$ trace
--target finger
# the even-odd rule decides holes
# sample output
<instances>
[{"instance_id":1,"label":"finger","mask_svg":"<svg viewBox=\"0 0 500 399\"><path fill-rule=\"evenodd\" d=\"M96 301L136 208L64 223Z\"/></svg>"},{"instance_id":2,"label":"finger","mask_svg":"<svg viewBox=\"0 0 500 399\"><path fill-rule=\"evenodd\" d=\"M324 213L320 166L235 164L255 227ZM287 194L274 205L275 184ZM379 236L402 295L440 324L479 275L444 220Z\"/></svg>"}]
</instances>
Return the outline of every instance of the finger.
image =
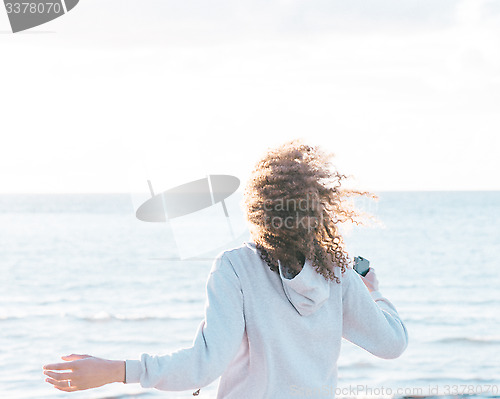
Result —
<instances>
[{"instance_id":1,"label":"finger","mask_svg":"<svg viewBox=\"0 0 500 399\"><path fill-rule=\"evenodd\" d=\"M79 360L86 358L92 357L88 355L72 354L70 355L62 356L61 358L64 360L68 361Z\"/></svg>"},{"instance_id":2,"label":"finger","mask_svg":"<svg viewBox=\"0 0 500 399\"><path fill-rule=\"evenodd\" d=\"M72 370L72 364L70 363L56 363L54 364L44 365L43 368L45 370Z\"/></svg>"},{"instance_id":3,"label":"finger","mask_svg":"<svg viewBox=\"0 0 500 399\"><path fill-rule=\"evenodd\" d=\"M75 375L72 373L63 373L48 371L44 371L44 374L50 377L55 380L70 380Z\"/></svg>"},{"instance_id":4,"label":"finger","mask_svg":"<svg viewBox=\"0 0 500 399\"><path fill-rule=\"evenodd\" d=\"M76 387L73 386L68 384L68 380L59 381L51 378L49 377L50 378L46 378L45 381L51 384L56 388L60 389L61 390L69 391L76 390Z\"/></svg>"}]
</instances>

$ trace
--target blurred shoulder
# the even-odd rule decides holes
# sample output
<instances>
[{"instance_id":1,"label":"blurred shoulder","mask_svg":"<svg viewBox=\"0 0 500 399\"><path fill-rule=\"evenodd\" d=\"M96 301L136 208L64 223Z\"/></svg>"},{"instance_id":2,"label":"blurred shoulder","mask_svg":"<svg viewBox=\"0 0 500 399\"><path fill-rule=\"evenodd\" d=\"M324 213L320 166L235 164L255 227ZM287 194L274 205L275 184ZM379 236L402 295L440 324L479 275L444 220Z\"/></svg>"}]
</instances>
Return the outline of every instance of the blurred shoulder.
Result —
<instances>
[{"instance_id":1,"label":"blurred shoulder","mask_svg":"<svg viewBox=\"0 0 500 399\"><path fill-rule=\"evenodd\" d=\"M359 287L364 287L364 283L362 282L361 278L357 272L353 268L349 267L344 271L339 278L341 282L343 293L350 289L355 291L359 289Z\"/></svg>"},{"instance_id":2,"label":"blurred shoulder","mask_svg":"<svg viewBox=\"0 0 500 399\"><path fill-rule=\"evenodd\" d=\"M238 270L245 264L252 262L260 261L260 257L254 243L250 241L251 242L244 242L239 245L222 251L216 256L212 270L213 271L225 268L232 268L238 275Z\"/></svg>"}]
</instances>

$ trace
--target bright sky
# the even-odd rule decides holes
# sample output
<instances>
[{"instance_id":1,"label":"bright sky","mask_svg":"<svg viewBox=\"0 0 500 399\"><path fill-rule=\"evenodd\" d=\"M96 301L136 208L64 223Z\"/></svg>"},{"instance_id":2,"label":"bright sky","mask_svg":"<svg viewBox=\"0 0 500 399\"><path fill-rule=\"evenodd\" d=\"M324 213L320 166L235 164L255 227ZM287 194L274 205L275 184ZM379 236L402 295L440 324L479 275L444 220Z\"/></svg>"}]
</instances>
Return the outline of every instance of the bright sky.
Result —
<instances>
[{"instance_id":1,"label":"bright sky","mask_svg":"<svg viewBox=\"0 0 500 399\"><path fill-rule=\"evenodd\" d=\"M377 2L320 0L223 0L207 2L203 0L84 0L66 16L24 33L10 34L6 13L0 7L0 171L0 192L126 192L146 190L146 179L151 179L158 190L211 173L233 174L244 180L258 157L268 147L299 137L335 153L339 171L356 176L359 187L374 190L500 190L500 2L483 0L382 0Z\"/></svg>"}]
</instances>

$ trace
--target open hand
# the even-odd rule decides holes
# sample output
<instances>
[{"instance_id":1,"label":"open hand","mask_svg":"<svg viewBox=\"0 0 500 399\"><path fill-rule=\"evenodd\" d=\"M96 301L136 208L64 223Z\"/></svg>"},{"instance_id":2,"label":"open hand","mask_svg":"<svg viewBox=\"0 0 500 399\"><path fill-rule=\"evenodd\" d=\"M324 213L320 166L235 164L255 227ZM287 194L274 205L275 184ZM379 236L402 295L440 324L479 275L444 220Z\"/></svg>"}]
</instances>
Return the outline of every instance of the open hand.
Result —
<instances>
[{"instance_id":1,"label":"open hand","mask_svg":"<svg viewBox=\"0 0 500 399\"><path fill-rule=\"evenodd\" d=\"M364 283L367 287L370 292L377 291L378 291L379 287L379 283L377 277L375 273L375 269L374 269L370 267L368 272L365 277L361 276L360 276Z\"/></svg>"},{"instance_id":2,"label":"open hand","mask_svg":"<svg viewBox=\"0 0 500 399\"><path fill-rule=\"evenodd\" d=\"M62 391L70 392L99 387L112 382L124 382L125 374L125 362L108 360L86 355L79 355L74 354L67 356L60 357L67 362L43 365L44 374L47 375L46 382L51 383L56 388Z\"/></svg>"}]
</instances>

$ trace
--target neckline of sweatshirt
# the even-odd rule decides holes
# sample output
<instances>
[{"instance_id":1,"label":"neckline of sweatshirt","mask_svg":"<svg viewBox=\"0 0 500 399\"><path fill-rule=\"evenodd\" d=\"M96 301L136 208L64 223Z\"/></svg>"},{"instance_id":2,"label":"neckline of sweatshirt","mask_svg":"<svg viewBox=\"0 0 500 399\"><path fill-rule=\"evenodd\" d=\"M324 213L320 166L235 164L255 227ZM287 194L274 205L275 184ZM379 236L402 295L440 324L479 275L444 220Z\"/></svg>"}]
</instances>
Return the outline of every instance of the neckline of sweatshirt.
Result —
<instances>
[{"instance_id":1,"label":"neckline of sweatshirt","mask_svg":"<svg viewBox=\"0 0 500 399\"><path fill-rule=\"evenodd\" d=\"M306 259L300 272L294 276L286 272L286 269L278 259L279 272L284 291L289 301L298 313L304 316L310 315L320 309L330 297L330 284L323 276L316 272L312 264L312 260ZM251 242L244 242L246 246L255 251L256 249L255 243Z\"/></svg>"}]
</instances>

